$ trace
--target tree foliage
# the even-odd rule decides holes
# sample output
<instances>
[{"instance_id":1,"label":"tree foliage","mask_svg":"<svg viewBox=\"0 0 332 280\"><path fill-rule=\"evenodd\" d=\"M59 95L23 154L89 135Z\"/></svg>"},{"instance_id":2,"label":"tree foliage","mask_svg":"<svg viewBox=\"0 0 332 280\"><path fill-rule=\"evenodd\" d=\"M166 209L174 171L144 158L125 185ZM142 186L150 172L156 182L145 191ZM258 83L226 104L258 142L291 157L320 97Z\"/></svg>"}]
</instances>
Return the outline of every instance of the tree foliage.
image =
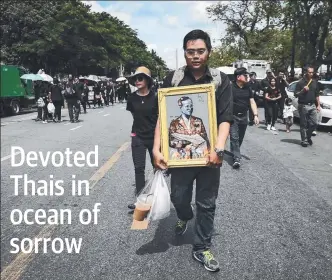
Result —
<instances>
[{"instance_id":1,"label":"tree foliage","mask_svg":"<svg viewBox=\"0 0 332 280\"><path fill-rule=\"evenodd\" d=\"M289 66L291 58L292 38L293 31L295 30L296 54L296 60L298 65L302 66L308 63L319 66L331 47L329 38L332 28L332 2L329 0L323 0L319 1L313 0L288 0L284 1L274 0L258 0L254 1L246 0L241 1L219 2L208 7L207 11L210 17L217 21L221 21L227 24L226 36L221 39L222 43L227 46L232 46L237 49L238 59L246 58L271 60L276 67L285 66Z\"/></svg>"},{"instance_id":2,"label":"tree foliage","mask_svg":"<svg viewBox=\"0 0 332 280\"><path fill-rule=\"evenodd\" d=\"M137 37L137 32L120 20L107 13L96 13L91 11L89 6L77 0L65 0L61 1L49 0L38 1L27 0L23 1L17 0L6 0L1 2L0 6L2 18L1 31L1 54L3 63L23 65L34 72L41 68L52 74L59 73L71 73L75 75L97 74L102 75L111 73L116 76L118 67L123 64L126 74L131 74L139 65L144 65L151 69L154 75L166 70L166 63L154 52L148 51L146 44Z\"/></svg>"}]
</instances>

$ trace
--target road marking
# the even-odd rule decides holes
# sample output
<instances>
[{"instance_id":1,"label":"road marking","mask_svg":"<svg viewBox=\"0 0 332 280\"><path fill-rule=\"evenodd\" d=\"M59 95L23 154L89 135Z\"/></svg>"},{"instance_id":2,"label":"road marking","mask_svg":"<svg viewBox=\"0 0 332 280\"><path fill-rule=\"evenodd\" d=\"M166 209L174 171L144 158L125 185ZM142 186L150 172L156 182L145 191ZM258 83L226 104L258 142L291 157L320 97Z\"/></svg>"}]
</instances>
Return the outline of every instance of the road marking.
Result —
<instances>
[{"instance_id":1,"label":"road marking","mask_svg":"<svg viewBox=\"0 0 332 280\"><path fill-rule=\"evenodd\" d=\"M36 254L34 253L35 249L33 244L33 246L31 252L32 253L22 253L24 252L19 253L16 257L1 273L1 279L8 280L18 280L20 279L22 274L28 265L32 260ZM54 232L57 226L53 225L46 225L35 238L47 238L51 237Z\"/></svg>"},{"instance_id":2,"label":"road marking","mask_svg":"<svg viewBox=\"0 0 332 280\"><path fill-rule=\"evenodd\" d=\"M72 123L69 122L67 123L63 124L65 125L70 125Z\"/></svg>"},{"instance_id":3,"label":"road marking","mask_svg":"<svg viewBox=\"0 0 332 280\"><path fill-rule=\"evenodd\" d=\"M97 113L99 113L99 114L104 112L104 110Z\"/></svg>"},{"instance_id":4,"label":"road marking","mask_svg":"<svg viewBox=\"0 0 332 280\"><path fill-rule=\"evenodd\" d=\"M332 167L332 164L329 165Z\"/></svg>"},{"instance_id":5,"label":"road marking","mask_svg":"<svg viewBox=\"0 0 332 280\"><path fill-rule=\"evenodd\" d=\"M16 155L20 153L21 152L17 152L12 155L13 154L11 154L1 158L1 162L11 158L11 157Z\"/></svg>"},{"instance_id":6,"label":"road marking","mask_svg":"<svg viewBox=\"0 0 332 280\"><path fill-rule=\"evenodd\" d=\"M103 178L108 171L119 159L121 155L129 146L130 142L125 142L116 152L116 153L112 155L106 163L101 167L99 169L90 179L90 189L92 189L98 182L101 178Z\"/></svg>"},{"instance_id":7,"label":"road marking","mask_svg":"<svg viewBox=\"0 0 332 280\"><path fill-rule=\"evenodd\" d=\"M103 116L109 116L111 114L106 114Z\"/></svg>"},{"instance_id":8,"label":"road marking","mask_svg":"<svg viewBox=\"0 0 332 280\"><path fill-rule=\"evenodd\" d=\"M10 264L6 267L4 269L1 273L1 279L6 280L19 280L30 262L34 259L37 254L34 253L34 246L31 253L26 253L20 252ZM89 180L93 185L90 184L90 188L91 190L106 173L119 159L121 155L129 146L130 142L125 142L109 159ZM55 225L47 225L43 227L43 228L35 238L50 238L56 230L57 226Z\"/></svg>"},{"instance_id":9,"label":"road marking","mask_svg":"<svg viewBox=\"0 0 332 280\"><path fill-rule=\"evenodd\" d=\"M82 126L78 126L71 129L69 130L75 130L83 126L81 125Z\"/></svg>"}]
</instances>

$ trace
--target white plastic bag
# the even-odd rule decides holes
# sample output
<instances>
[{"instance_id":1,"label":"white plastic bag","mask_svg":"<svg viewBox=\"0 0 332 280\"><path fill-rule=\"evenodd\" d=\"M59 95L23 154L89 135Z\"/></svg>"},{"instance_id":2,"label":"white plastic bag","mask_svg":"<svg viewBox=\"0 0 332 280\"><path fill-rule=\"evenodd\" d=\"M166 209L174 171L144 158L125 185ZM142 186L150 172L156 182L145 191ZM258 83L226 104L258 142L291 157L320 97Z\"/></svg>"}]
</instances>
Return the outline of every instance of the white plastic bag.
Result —
<instances>
[{"instance_id":1,"label":"white plastic bag","mask_svg":"<svg viewBox=\"0 0 332 280\"><path fill-rule=\"evenodd\" d=\"M43 98L40 97L37 101L37 106L41 108L45 106L45 102L44 102Z\"/></svg>"},{"instance_id":2,"label":"white plastic bag","mask_svg":"<svg viewBox=\"0 0 332 280\"><path fill-rule=\"evenodd\" d=\"M53 103L48 103L47 108L49 113L54 114L55 108Z\"/></svg>"},{"instance_id":3,"label":"white plastic bag","mask_svg":"<svg viewBox=\"0 0 332 280\"><path fill-rule=\"evenodd\" d=\"M158 170L155 174L152 182L151 189L152 191L153 189L152 205L149 213L147 219L149 221L153 221L163 219L170 215L170 209L171 203L169 190L162 171Z\"/></svg>"}]
</instances>

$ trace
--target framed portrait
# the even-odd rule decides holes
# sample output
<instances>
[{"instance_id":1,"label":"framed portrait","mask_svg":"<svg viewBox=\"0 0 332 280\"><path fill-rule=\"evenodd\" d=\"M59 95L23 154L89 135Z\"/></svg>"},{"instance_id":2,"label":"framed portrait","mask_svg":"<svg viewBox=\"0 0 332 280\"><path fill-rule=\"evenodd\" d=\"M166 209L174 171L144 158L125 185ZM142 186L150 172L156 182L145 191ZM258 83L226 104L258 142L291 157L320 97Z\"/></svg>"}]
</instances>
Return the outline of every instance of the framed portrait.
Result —
<instances>
[{"instance_id":1,"label":"framed portrait","mask_svg":"<svg viewBox=\"0 0 332 280\"><path fill-rule=\"evenodd\" d=\"M185 86L181 87L163 88L158 90L158 98L160 122L161 140L161 150L169 167L189 167L206 166L206 158L209 153L211 148L214 149L217 137L216 105L215 100L215 88L214 84L200 84L202 85Z\"/></svg>"}]
</instances>

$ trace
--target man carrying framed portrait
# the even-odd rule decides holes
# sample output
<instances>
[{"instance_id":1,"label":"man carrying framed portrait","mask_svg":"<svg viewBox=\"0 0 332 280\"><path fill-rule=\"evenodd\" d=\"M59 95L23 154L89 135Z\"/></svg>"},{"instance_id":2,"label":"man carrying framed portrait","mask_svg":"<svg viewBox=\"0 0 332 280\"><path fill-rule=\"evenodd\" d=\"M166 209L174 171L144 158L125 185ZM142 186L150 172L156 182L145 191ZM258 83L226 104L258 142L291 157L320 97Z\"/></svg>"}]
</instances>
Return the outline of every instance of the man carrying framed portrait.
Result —
<instances>
[{"instance_id":1,"label":"man carrying framed portrait","mask_svg":"<svg viewBox=\"0 0 332 280\"><path fill-rule=\"evenodd\" d=\"M209 35L201 30L193 30L184 37L183 46L186 66L172 72L164 79L163 88L178 87L205 84L215 84L214 98L216 111L214 115L218 128L215 145L210 147L206 140L206 145L209 149L206 155L206 166L186 167L171 168L171 198L179 219L176 224L174 232L178 235L183 235L187 229L187 222L193 218L193 210L191 206L193 183L196 179L196 216L193 255L194 259L203 264L208 271L219 271L219 264L210 250L216 204L220 180L220 173L226 140L229 134L230 124L233 119L233 100L231 84L227 75L207 66L212 47ZM202 120L192 116L193 103L188 96L183 96L178 100L178 104L173 104L180 107L181 116L176 117L169 127L170 147L187 148L185 135L178 127L187 127L189 131L193 131L204 140L205 136ZM167 169L167 163L161 151L161 128L159 119L156 127L153 151L155 168ZM183 125L179 126L181 121ZM197 126L196 132L195 122Z\"/></svg>"}]
</instances>

